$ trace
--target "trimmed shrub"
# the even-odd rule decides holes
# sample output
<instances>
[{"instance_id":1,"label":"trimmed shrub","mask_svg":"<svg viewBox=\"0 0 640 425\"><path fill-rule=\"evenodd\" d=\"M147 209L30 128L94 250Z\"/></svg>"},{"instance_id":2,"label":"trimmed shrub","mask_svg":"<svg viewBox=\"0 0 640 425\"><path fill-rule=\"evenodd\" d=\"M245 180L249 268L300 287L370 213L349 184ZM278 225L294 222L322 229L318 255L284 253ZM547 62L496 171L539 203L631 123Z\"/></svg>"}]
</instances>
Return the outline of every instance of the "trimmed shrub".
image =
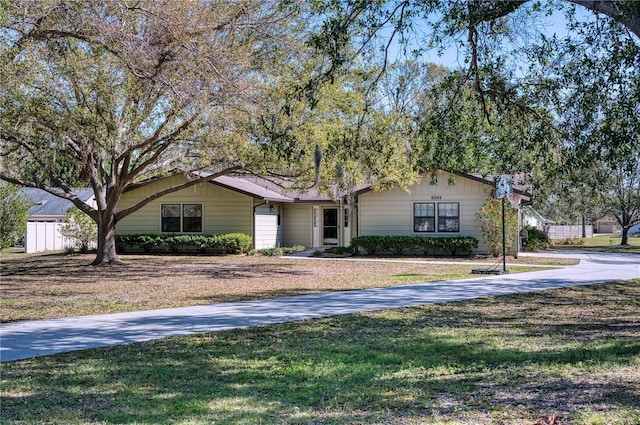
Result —
<instances>
[{"instance_id":1,"label":"trimmed shrub","mask_svg":"<svg viewBox=\"0 0 640 425\"><path fill-rule=\"evenodd\" d=\"M209 251L219 254L236 254L247 252L250 248L252 240L250 236L240 233L232 233L234 234L216 235L199 235L185 234L181 235L169 234L146 234L116 235L116 247L120 253L133 248L139 248L148 253L154 250L164 251L168 250L175 253L181 251L196 251L203 253Z\"/></svg>"},{"instance_id":2,"label":"trimmed shrub","mask_svg":"<svg viewBox=\"0 0 640 425\"><path fill-rule=\"evenodd\" d=\"M478 244L478 240L474 238L470 237L464 237L461 236L457 237L448 237L438 238L438 246L444 250L449 252L453 257L458 253L463 253L470 254L473 248L477 248Z\"/></svg>"},{"instance_id":3,"label":"trimmed shrub","mask_svg":"<svg viewBox=\"0 0 640 425\"><path fill-rule=\"evenodd\" d=\"M351 242L354 251L357 252L361 249L365 251L367 255L372 255L378 252L389 252L400 256L405 251L422 251L426 256L429 252L436 251L443 251L453 255L464 253L468 255L478 246L478 240L472 237L454 236L456 237L434 237L412 236L380 236L373 235L369 236L361 236L353 238Z\"/></svg>"},{"instance_id":4,"label":"trimmed shrub","mask_svg":"<svg viewBox=\"0 0 640 425\"><path fill-rule=\"evenodd\" d=\"M413 239L413 244L416 250L421 250L424 256L429 255L429 252L438 247L438 243L433 238L429 237L415 236Z\"/></svg>"},{"instance_id":5,"label":"trimmed shrub","mask_svg":"<svg viewBox=\"0 0 640 425\"><path fill-rule=\"evenodd\" d=\"M367 255L372 255L376 253L381 248L382 244L382 236L359 236L351 239L351 245L356 253L361 249L365 251Z\"/></svg>"},{"instance_id":6,"label":"trimmed shrub","mask_svg":"<svg viewBox=\"0 0 640 425\"><path fill-rule=\"evenodd\" d=\"M251 237L245 234L239 233L233 233L231 234L218 235L219 240L222 248L223 253L230 254L237 254L244 253L248 252L251 246Z\"/></svg>"},{"instance_id":7,"label":"trimmed shrub","mask_svg":"<svg viewBox=\"0 0 640 425\"><path fill-rule=\"evenodd\" d=\"M155 248L156 248L161 244L163 240L162 236L153 234L139 234L137 235L132 235L131 241L133 245L136 245L143 249L144 252L147 253L151 252Z\"/></svg>"},{"instance_id":8,"label":"trimmed shrub","mask_svg":"<svg viewBox=\"0 0 640 425\"><path fill-rule=\"evenodd\" d=\"M550 242L548 235L543 231L535 227L529 226L525 226L524 229L527 233L527 239L522 241L525 248L532 251L536 251L540 249L548 249Z\"/></svg>"}]
</instances>

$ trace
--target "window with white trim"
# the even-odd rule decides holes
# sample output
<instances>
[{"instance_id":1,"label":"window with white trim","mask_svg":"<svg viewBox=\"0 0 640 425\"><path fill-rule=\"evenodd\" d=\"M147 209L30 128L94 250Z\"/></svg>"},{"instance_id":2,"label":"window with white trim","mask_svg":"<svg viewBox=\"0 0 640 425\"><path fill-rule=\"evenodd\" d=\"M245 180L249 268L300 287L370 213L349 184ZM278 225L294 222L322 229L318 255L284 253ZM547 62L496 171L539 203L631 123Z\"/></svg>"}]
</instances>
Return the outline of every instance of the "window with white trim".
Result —
<instances>
[{"instance_id":1,"label":"window with white trim","mask_svg":"<svg viewBox=\"0 0 640 425\"><path fill-rule=\"evenodd\" d=\"M437 232L448 233L456 233L460 231L460 206L459 202L423 202L425 203L417 202L413 204L413 229L415 233L433 233Z\"/></svg>"},{"instance_id":2,"label":"window with white trim","mask_svg":"<svg viewBox=\"0 0 640 425\"><path fill-rule=\"evenodd\" d=\"M202 204L161 204L161 232L178 233L182 232L189 233L197 233L202 232Z\"/></svg>"},{"instance_id":3,"label":"window with white trim","mask_svg":"<svg viewBox=\"0 0 640 425\"><path fill-rule=\"evenodd\" d=\"M435 203L414 203L413 213L414 217L414 232L435 232Z\"/></svg>"},{"instance_id":4,"label":"window with white trim","mask_svg":"<svg viewBox=\"0 0 640 425\"><path fill-rule=\"evenodd\" d=\"M438 205L438 232L460 232L460 210L458 202L440 202Z\"/></svg>"}]
</instances>

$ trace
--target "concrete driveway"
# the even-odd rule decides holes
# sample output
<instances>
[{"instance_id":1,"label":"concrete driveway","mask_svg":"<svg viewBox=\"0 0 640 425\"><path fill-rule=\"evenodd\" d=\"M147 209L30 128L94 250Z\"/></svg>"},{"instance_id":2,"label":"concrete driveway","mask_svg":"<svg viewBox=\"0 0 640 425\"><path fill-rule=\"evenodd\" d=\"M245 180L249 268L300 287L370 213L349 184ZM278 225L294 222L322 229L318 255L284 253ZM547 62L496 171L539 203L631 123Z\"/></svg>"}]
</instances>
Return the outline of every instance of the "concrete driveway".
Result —
<instances>
[{"instance_id":1,"label":"concrete driveway","mask_svg":"<svg viewBox=\"0 0 640 425\"><path fill-rule=\"evenodd\" d=\"M91 348L121 345L166 337L224 330L345 314L468 299L486 296L518 293L628 279L640 278L640 255L576 252L530 254L522 255L580 258L579 265L558 269L509 275L490 276L484 275L478 278L374 289L339 292L265 300L240 302L147 311L35 321L16 322L0 325L0 361L4 362Z\"/></svg>"}]
</instances>

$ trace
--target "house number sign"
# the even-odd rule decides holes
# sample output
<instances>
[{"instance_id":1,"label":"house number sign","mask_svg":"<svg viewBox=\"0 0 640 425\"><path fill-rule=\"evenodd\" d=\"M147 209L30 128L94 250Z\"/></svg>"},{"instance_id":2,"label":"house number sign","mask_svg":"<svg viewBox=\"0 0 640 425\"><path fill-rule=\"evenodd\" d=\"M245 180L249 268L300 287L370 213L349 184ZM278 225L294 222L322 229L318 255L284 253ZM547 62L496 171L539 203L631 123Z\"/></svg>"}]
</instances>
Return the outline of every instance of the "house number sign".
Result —
<instances>
[{"instance_id":1,"label":"house number sign","mask_svg":"<svg viewBox=\"0 0 640 425\"><path fill-rule=\"evenodd\" d=\"M431 196L431 199L434 200L441 200L442 198L442 196Z\"/></svg>"}]
</instances>

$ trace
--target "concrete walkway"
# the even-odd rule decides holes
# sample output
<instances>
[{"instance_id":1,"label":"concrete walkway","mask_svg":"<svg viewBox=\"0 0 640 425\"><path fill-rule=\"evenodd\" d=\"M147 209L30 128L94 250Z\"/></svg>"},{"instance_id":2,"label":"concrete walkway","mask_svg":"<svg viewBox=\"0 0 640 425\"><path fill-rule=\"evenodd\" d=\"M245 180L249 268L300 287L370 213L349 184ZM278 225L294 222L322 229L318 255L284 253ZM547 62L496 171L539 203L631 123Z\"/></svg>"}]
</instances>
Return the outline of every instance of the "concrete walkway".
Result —
<instances>
[{"instance_id":1,"label":"concrete walkway","mask_svg":"<svg viewBox=\"0 0 640 425\"><path fill-rule=\"evenodd\" d=\"M536 254L559 257L577 258L581 260L579 265L558 269L509 275L485 276L471 279L374 289L339 292L256 301L252 301L92 316L36 321L17 322L0 325L0 361L4 362L77 350L126 344L167 337L270 324L366 311L371 311L468 299L485 296L518 293L628 279L640 278L640 255L577 252Z\"/></svg>"}]
</instances>

